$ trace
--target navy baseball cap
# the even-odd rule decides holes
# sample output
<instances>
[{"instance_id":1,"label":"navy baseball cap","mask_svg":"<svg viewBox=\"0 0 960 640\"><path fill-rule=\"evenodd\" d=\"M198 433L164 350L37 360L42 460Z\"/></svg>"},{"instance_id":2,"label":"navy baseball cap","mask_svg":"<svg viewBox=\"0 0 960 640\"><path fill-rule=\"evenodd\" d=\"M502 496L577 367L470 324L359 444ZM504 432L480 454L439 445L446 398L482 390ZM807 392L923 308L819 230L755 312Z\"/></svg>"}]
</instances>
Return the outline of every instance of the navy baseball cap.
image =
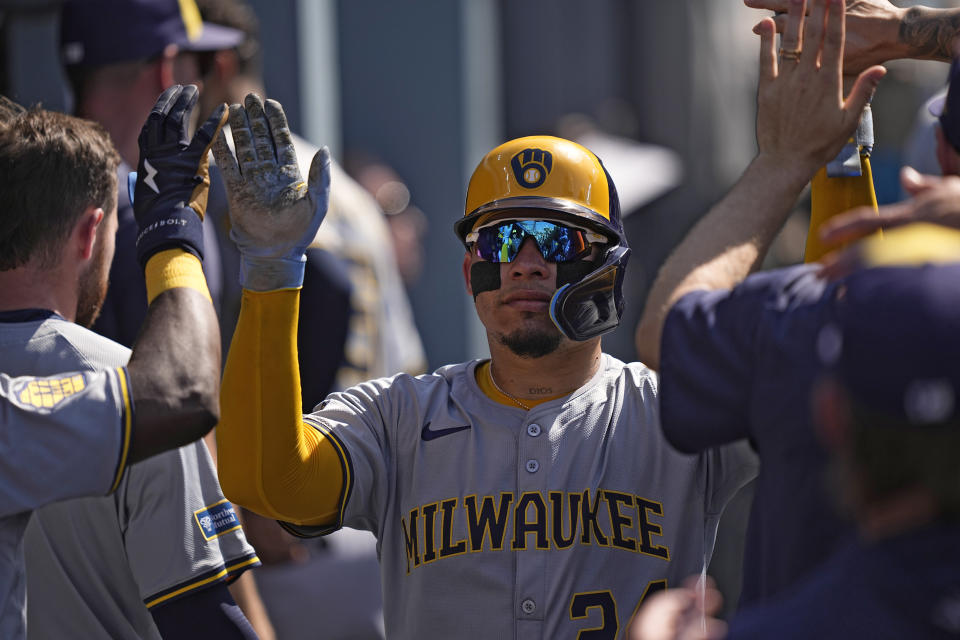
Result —
<instances>
[{"instance_id":1,"label":"navy baseball cap","mask_svg":"<svg viewBox=\"0 0 960 640\"><path fill-rule=\"evenodd\" d=\"M911 243L918 239L917 232L928 239L937 233L938 255L921 264L883 264L862 269L845 278L838 290L836 319L821 330L817 345L821 361L840 381L857 404L872 413L890 418L896 424L925 425L956 421L960 416L960 231L927 225L913 225L898 236L898 230L887 232L879 243ZM915 251L894 247L894 253L916 255Z\"/></svg>"},{"instance_id":2,"label":"navy baseball cap","mask_svg":"<svg viewBox=\"0 0 960 640\"><path fill-rule=\"evenodd\" d=\"M63 4L61 16L61 53L65 65L95 66L146 59L161 53L166 46L173 44L186 51L214 51L233 48L244 40L244 34L239 30L203 22L194 0L68 0Z\"/></svg>"},{"instance_id":3,"label":"navy baseball cap","mask_svg":"<svg viewBox=\"0 0 960 640\"><path fill-rule=\"evenodd\" d=\"M928 108L931 114L937 117L946 139L954 149L960 152L960 58L954 58L950 66L947 93L931 101Z\"/></svg>"}]
</instances>

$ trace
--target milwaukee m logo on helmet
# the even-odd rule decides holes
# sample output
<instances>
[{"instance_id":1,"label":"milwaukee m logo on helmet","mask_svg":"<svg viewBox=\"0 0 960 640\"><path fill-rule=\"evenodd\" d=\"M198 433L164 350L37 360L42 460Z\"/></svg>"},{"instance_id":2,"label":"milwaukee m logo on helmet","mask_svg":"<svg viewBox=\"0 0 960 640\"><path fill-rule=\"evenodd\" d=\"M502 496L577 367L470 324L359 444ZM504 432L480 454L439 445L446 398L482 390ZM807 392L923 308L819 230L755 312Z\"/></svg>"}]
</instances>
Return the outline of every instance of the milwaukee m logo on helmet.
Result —
<instances>
[{"instance_id":1,"label":"milwaukee m logo on helmet","mask_svg":"<svg viewBox=\"0 0 960 640\"><path fill-rule=\"evenodd\" d=\"M534 148L526 148L512 157L511 165L515 178L520 186L530 189L534 189L542 185L552 169L552 154L545 150Z\"/></svg>"}]
</instances>

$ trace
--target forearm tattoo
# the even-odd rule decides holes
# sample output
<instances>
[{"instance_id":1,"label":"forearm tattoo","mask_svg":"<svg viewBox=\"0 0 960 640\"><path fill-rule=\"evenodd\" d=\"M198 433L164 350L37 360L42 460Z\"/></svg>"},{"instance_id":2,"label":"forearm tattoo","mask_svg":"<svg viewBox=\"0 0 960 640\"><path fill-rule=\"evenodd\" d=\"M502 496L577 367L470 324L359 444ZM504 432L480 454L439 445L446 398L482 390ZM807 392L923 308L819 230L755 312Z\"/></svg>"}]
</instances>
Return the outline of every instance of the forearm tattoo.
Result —
<instances>
[{"instance_id":1,"label":"forearm tattoo","mask_svg":"<svg viewBox=\"0 0 960 640\"><path fill-rule=\"evenodd\" d=\"M915 53L915 57L938 59L948 61L952 58L952 43L954 39L960 32L960 11L952 10L933 10L923 7L913 7L908 10L900 26L899 33L900 41L912 48Z\"/></svg>"}]
</instances>

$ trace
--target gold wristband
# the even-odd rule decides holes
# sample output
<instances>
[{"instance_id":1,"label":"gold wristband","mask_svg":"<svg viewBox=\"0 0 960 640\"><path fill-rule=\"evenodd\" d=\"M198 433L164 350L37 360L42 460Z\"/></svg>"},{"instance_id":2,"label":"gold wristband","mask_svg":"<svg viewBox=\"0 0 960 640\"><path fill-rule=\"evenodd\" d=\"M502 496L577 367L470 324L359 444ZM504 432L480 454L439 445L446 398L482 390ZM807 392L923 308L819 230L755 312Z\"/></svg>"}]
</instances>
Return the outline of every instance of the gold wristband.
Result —
<instances>
[{"instance_id":1,"label":"gold wristband","mask_svg":"<svg viewBox=\"0 0 960 640\"><path fill-rule=\"evenodd\" d=\"M203 294L207 299L212 301L207 285L200 260L192 254L182 249L176 248L158 252L149 259L145 268L145 275L148 304L152 302L159 294L169 289L183 287L194 289Z\"/></svg>"}]
</instances>

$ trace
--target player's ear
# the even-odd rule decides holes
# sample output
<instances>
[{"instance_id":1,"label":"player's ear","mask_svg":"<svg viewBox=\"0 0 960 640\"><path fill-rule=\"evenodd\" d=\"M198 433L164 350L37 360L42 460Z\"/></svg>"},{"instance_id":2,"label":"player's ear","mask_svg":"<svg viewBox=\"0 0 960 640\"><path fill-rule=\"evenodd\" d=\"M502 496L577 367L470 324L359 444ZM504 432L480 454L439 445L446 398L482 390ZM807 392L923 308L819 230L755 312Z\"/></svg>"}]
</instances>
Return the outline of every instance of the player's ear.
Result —
<instances>
[{"instance_id":1,"label":"player's ear","mask_svg":"<svg viewBox=\"0 0 960 640\"><path fill-rule=\"evenodd\" d=\"M83 213L79 220L76 224L71 235L71 245L81 261L89 260L92 254L96 241L98 228L104 218L104 210L99 207L89 206Z\"/></svg>"},{"instance_id":2,"label":"player's ear","mask_svg":"<svg viewBox=\"0 0 960 640\"><path fill-rule=\"evenodd\" d=\"M953 148L951 144L947 141L941 126L937 123L934 128L936 133L936 149L937 159L943 175L955 175L960 169L960 160L957 156L957 152Z\"/></svg>"},{"instance_id":3,"label":"player's ear","mask_svg":"<svg viewBox=\"0 0 960 640\"><path fill-rule=\"evenodd\" d=\"M232 81L239 74L238 63L238 58L236 50L218 50L213 56L212 72L220 82L225 85Z\"/></svg>"},{"instance_id":4,"label":"player's ear","mask_svg":"<svg viewBox=\"0 0 960 640\"><path fill-rule=\"evenodd\" d=\"M473 294L470 276L470 270L472 261L470 252L466 250L462 267L463 275L466 288L468 294L473 298Z\"/></svg>"},{"instance_id":5,"label":"player's ear","mask_svg":"<svg viewBox=\"0 0 960 640\"><path fill-rule=\"evenodd\" d=\"M158 95L167 88L175 84L176 76L174 68L175 60L179 50L176 44L169 44L163 50L156 64L155 71L157 75L155 79L159 87Z\"/></svg>"}]
</instances>

